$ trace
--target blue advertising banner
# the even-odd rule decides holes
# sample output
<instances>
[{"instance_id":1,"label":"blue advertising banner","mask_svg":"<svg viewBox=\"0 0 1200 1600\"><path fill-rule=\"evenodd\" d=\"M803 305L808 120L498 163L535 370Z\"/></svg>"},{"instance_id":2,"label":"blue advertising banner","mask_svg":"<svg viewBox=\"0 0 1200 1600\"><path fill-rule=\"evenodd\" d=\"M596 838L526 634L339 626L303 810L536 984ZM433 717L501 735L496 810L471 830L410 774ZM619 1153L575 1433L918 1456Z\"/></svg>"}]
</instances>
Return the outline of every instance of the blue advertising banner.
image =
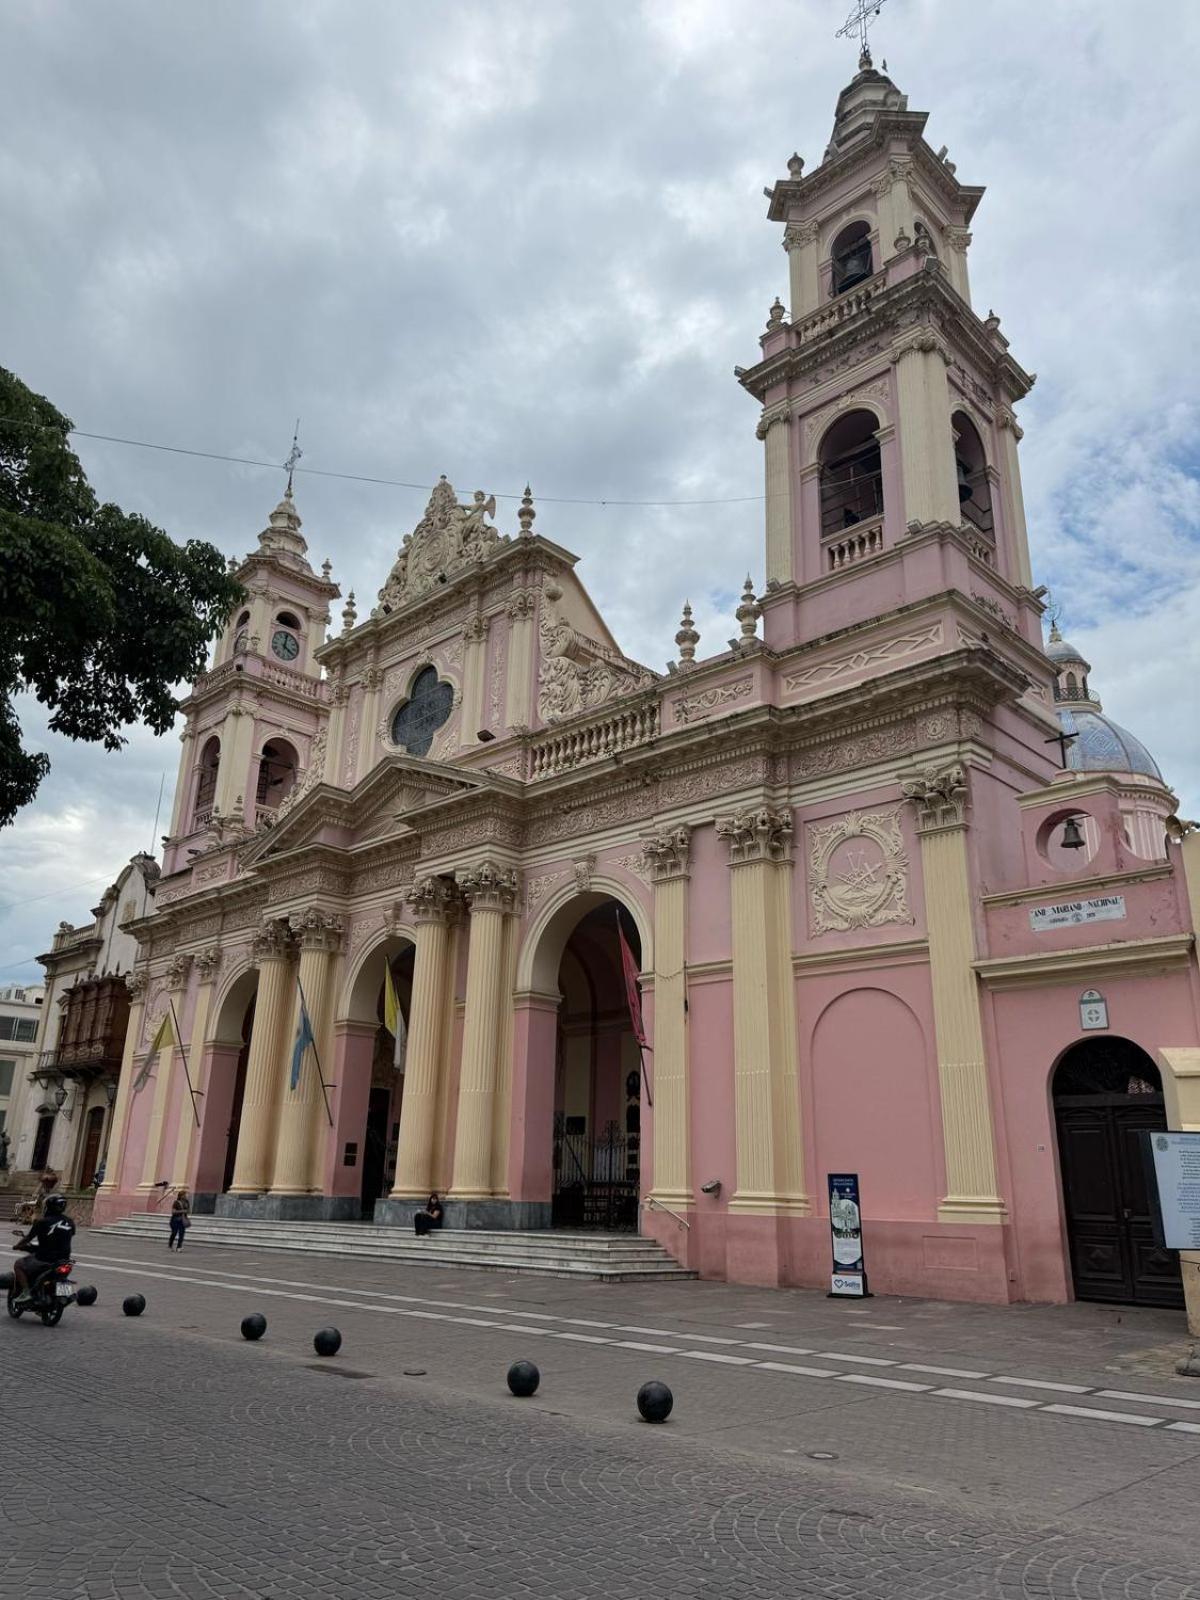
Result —
<instances>
[{"instance_id":1,"label":"blue advertising banner","mask_svg":"<svg viewBox=\"0 0 1200 1600\"><path fill-rule=\"evenodd\" d=\"M858 1174L828 1174L828 1191L833 1266L830 1296L864 1297L868 1294L863 1243Z\"/></svg>"}]
</instances>

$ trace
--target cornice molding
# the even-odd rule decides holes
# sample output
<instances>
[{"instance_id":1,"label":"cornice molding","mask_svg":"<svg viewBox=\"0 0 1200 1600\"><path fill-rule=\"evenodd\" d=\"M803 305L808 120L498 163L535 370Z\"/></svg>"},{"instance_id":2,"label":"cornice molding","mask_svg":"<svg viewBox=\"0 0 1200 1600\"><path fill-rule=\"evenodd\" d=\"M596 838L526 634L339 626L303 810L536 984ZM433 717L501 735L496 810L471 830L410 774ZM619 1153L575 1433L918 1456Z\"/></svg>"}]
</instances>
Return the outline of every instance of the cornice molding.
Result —
<instances>
[{"instance_id":1,"label":"cornice molding","mask_svg":"<svg viewBox=\"0 0 1200 1600\"><path fill-rule=\"evenodd\" d=\"M1187 969L1191 964L1195 938L1189 933L1025 955L977 960L971 965L981 981L994 991L1050 984L1083 981L1092 983L1115 977L1139 975Z\"/></svg>"},{"instance_id":2,"label":"cornice molding","mask_svg":"<svg viewBox=\"0 0 1200 1600\"><path fill-rule=\"evenodd\" d=\"M1168 862L1149 865L1145 868L1029 886L1017 890L984 894L980 898L985 909L1019 905L1033 901L1060 900L1066 896L1074 900L1086 894L1172 878L1175 868Z\"/></svg>"}]
</instances>

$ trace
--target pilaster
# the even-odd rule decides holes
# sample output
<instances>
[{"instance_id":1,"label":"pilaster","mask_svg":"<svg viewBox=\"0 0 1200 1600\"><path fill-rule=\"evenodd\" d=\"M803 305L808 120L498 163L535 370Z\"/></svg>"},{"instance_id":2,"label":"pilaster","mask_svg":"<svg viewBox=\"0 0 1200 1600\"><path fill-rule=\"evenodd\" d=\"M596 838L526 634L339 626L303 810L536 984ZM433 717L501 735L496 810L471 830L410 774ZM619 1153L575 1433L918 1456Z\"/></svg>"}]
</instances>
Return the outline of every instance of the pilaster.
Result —
<instances>
[{"instance_id":1,"label":"pilaster","mask_svg":"<svg viewBox=\"0 0 1200 1600\"><path fill-rule=\"evenodd\" d=\"M230 705L220 728L220 756L216 789L214 795L214 810L224 816L240 815L244 812L247 795L252 797L253 787L252 763L255 720L250 708L239 701Z\"/></svg>"},{"instance_id":2,"label":"pilaster","mask_svg":"<svg viewBox=\"0 0 1200 1600\"><path fill-rule=\"evenodd\" d=\"M892 345L891 358L897 373L897 409L904 502L904 515L906 523L946 521L957 527L961 519L952 444L951 411L946 369L951 359L949 348L940 336L928 328L916 328L905 334Z\"/></svg>"},{"instance_id":3,"label":"pilaster","mask_svg":"<svg viewBox=\"0 0 1200 1600\"><path fill-rule=\"evenodd\" d=\"M998 1196L993 1127L977 979L972 965L977 955L966 839L969 792L964 768L954 765L941 769L931 768L902 784L904 794L914 802L920 839L948 1193L939 1204L939 1219L946 1222L1001 1223L1006 1220L1004 1201Z\"/></svg>"},{"instance_id":4,"label":"pilaster","mask_svg":"<svg viewBox=\"0 0 1200 1600\"><path fill-rule=\"evenodd\" d=\"M493 1139L499 1055L499 1029L504 922L515 908L518 886L514 870L485 861L459 875L459 884L471 912L463 1040L451 1198L460 1201L488 1200L493 1197Z\"/></svg>"},{"instance_id":5,"label":"pilaster","mask_svg":"<svg viewBox=\"0 0 1200 1600\"><path fill-rule=\"evenodd\" d=\"M120 1188L133 1080L135 1076L134 1064L137 1045L141 1035L149 976L144 968L137 968L125 978L131 999L117 1089L104 1159L105 1177L97 1192L101 1194L112 1194Z\"/></svg>"},{"instance_id":6,"label":"pilaster","mask_svg":"<svg viewBox=\"0 0 1200 1600\"><path fill-rule=\"evenodd\" d=\"M783 410L763 417L757 431L764 444L765 468L766 567L767 582L789 583L795 577L791 455L791 414Z\"/></svg>"},{"instance_id":7,"label":"pilaster","mask_svg":"<svg viewBox=\"0 0 1200 1600\"><path fill-rule=\"evenodd\" d=\"M379 699L384 677L383 669L370 666L363 675L364 695L359 726L359 738L356 769L351 776L350 786L366 775L373 767L377 724L379 717Z\"/></svg>"},{"instance_id":8,"label":"pilaster","mask_svg":"<svg viewBox=\"0 0 1200 1600\"><path fill-rule=\"evenodd\" d=\"M168 1148L171 1130L166 1114L174 1076L175 1054L182 1044L175 1035L191 968L191 955L182 954L173 957L167 968L169 1001L172 1012L172 1043L160 1049L155 1078L155 1086L141 1181L137 1187L144 1192L156 1188L169 1162Z\"/></svg>"},{"instance_id":9,"label":"pilaster","mask_svg":"<svg viewBox=\"0 0 1200 1600\"><path fill-rule=\"evenodd\" d=\"M459 740L462 745L475 744L477 731L484 726L484 697L486 685L486 665L489 618L477 612L470 617L464 627L463 707Z\"/></svg>"},{"instance_id":10,"label":"pilaster","mask_svg":"<svg viewBox=\"0 0 1200 1600\"><path fill-rule=\"evenodd\" d=\"M1003 528L1006 533L1014 564L1012 581L1021 586L1032 589L1033 583L1020 473L1018 446L1023 434L1011 409L1001 408L997 417L1000 458L1000 494Z\"/></svg>"},{"instance_id":11,"label":"pilaster","mask_svg":"<svg viewBox=\"0 0 1200 1600\"><path fill-rule=\"evenodd\" d=\"M505 707L505 728L527 727L532 721L534 649L534 619L536 608L536 594L531 588L513 591L507 602L509 629Z\"/></svg>"},{"instance_id":12,"label":"pilaster","mask_svg":"<svg viewBox=\"0 0 1200 1600\"><path fill-rule=\"evenodd\" d=\"M395 1182L391 1199L425 1199L432 1192L448 973L449 924L460 908L457 888L449 879L430 877L417 881L406 896L415 924L414 969Z\"/></svg>"},{"instance_id":13,"label":"pilaster","mask_svg":"<svg viewBox=\"0 0 1200 1600\"><path fill-rule=\"evenodd\" d=\"M682 825L658 832L643 842L643 853L649 865L654 888L654 1157L652 1198L669 1207L692 1206L693 1200L690 1155L690 1097L686 978L690 826Z\"/></svg>"},{"instance_id":14,"label":"pilaster","mask_svg":"<svg viewBox=\"0 0 1200 1600\"><path fill-rule=\"evenodd\" d=\"M271 1194L297 1195L320 1192L322 1185L318 1154L319 1130L324 1118L324 1098L317 1058L326 1042L332 968L340 950L344 932L343 917L311 907L301 915L290 918L289 929L300 950L297 988L291 1007L291 1029L284 1037L277 1068L277 1131ZM309 1046L301 1060L298 1081L292 1086L292 1055L301 1020L301 990L305 1000L317 1050Z\"/></svg>"},{"instance_id":15,"label":"pilaster","mask_svg":"<svg viewBox=\"0 0 1200 1600\"><path fill-rule=\"evenodd\" d=\"M222 957L220 946L214 945L203 950L194 957L199 983L191 1020L188 1043L188 1058L191 1072L198 1075L203 1071L205 1079L194 1078L192 1086L197 1095L194 1115L192 1097L185 1091L180 1108L172 1186L178 1188L192 1183L192 1154L199 1132L197 1117L202 1121L205 1114L209 1057L205 1047L208 1016L215 984Z\"/></svg>"},{"instance_id":16,"label":"pilaster","mask_svg":"<svg viewBox=\"0 0 1200 1600\"><path fill-rule=\"evenodd\" d=\"M817 308L820 302L818 249L819 226L815 221L789 223L785 229L783 243L789 259L789 282L791 315L793 323Z\"/></svg>"},{"instance_id":17,"label":"pilaster","mask_svg":"<svg viewBox=\"0 0 1200 1600\"><path fill-rule=\"evenodd\" d=\"M797 1035L791 959L791 814L762 807L717 819L716 831L729 847L731 877L737 1185L729 1210L736 1212L807 1215L811 1208L804 1188L797 1067Z\"/></svg>"},{"instance_id":18,"label":"pilaster","mask_svg":"<svg viewBox=\"0 0 1200 1600\"><path fill-rule=\"evenodd\" d=\"M287 925L279 919L265 921L253 943L252 954L259 972L255 1012L250 1040L239 1137L231 1194L261 1195L270 1188L274 1150L276 1091L279 1064L284 1048L284 1026L290 1012L292 943Z\"/></svg>"}]
</instances>

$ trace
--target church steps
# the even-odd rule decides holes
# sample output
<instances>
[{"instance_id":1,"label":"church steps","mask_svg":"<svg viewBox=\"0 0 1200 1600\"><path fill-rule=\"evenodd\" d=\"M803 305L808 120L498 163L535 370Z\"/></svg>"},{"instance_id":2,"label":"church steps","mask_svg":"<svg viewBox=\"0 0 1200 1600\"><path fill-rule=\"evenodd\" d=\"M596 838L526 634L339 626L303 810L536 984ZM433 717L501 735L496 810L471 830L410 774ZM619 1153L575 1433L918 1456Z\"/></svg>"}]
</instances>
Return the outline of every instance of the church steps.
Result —
<instances>
[{"instance_id":1,"label":"church steps","mask_svg":"<svg viewBox=\"0 0 1200 1600\"><path fill-rule=\"evenodd\" d=\"M464 1266L480 1269L603 1281L694 1278L654 1241L633 1235L605 1235L448 1230L421 1240L401 1229L377 1228L370 1224L278 1222L194 1217L188 1243L389 1261L441 1268ZM141 1214L127 1217L94 1232L104 1237L164 1240L166 1216Z\"/></svg>"}]
</instances>

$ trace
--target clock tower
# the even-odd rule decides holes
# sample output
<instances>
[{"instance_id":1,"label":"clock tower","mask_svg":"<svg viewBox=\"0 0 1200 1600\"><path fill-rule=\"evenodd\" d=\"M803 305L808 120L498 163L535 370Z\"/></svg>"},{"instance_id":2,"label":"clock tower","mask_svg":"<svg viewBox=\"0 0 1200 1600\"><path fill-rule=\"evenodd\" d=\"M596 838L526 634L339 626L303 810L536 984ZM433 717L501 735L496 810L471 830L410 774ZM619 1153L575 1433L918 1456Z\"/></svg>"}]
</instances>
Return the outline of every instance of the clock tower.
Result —
<instances>
[{"instance_id":1,"label":"clock tower","mask_svg":"<svg viewBox=\"0 0 1200 1600\"><path fill-rule=\"evenodd\" d=\"M316 658L330 620L329 603L340 594L326 561L320 574L312 571L290 482L283 498L274 509L254 551L232 567L247 593L217 640L211 668L199 678L181 708L186 720L170 835L166 841L165 872L170 875L213 844L272 823L286 801L322 757L328 710L325 685Z\"/></svg>"}]
</instances>

